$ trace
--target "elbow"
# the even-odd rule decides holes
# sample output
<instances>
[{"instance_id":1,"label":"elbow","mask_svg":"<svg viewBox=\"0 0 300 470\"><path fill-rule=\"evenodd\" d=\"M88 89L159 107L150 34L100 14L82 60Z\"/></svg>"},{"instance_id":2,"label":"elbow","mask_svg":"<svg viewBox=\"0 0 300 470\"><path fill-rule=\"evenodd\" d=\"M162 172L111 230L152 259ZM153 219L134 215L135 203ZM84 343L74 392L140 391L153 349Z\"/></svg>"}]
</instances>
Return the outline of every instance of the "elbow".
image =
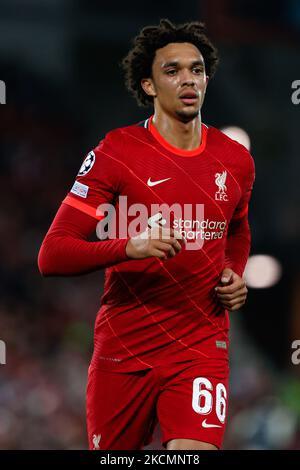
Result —
<instances>
[{"instance_id":1,"label":"elbow","mask_svg":"<svg viewBox=\"0 0 300 470\"><path fill-rule=\"evenodd\" d=\"M45 278L50 276L53 275L50 270L45 269L45 268L40 266L40 264L38 264L39 271L41 276Z\"/></svg>"},{"instance_id":2,"label":"elbow","mask_svg":"<svg viewBox=\"0 0 300 470\"><path fill-rule=\"evenodd\" d=\"M48 277L54 275L54 273L52 269L51 270L51 266L50 259L51 261L51 256L44 241L40 249L38 254L37 263L40 274L44 277Z\"/></svg>"},{"instance_id":3,"label":"elbow","mask_svg":"<svg viewBox=\"0 0 300 470\"><path fill-rule=\"evenodd\" d=\"M50 270L49 270L44 258L42 248L41 248L38 255L37 263L40 274L44 277L47 277L51 275Z\"/></svg>"}]
</instances>

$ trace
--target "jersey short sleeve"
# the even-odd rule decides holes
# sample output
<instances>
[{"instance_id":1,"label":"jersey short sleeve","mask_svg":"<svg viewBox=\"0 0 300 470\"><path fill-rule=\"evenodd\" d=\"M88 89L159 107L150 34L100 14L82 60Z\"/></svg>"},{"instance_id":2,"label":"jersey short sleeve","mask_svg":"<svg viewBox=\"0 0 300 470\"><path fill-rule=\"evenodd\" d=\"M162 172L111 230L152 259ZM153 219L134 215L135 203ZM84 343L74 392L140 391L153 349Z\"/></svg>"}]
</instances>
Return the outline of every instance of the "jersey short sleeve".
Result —
<instances>
[{"instance_id":1,"label":"jersey short sleeve","mask_svg":"<svg viewBox=\"0 0 300 470\"><path fill-rule=\"evenodd\" d=\"M99 220L102 218L101 210L98 209L101 204L106 203L112 203L118 194L121 172L120 163L118 160L118 145L114 145L115 136L112 130L98 145L98 146L88 153L84 159L80 167L74 183L70 191L63 202Z\"/></svg>"}]
</instances>

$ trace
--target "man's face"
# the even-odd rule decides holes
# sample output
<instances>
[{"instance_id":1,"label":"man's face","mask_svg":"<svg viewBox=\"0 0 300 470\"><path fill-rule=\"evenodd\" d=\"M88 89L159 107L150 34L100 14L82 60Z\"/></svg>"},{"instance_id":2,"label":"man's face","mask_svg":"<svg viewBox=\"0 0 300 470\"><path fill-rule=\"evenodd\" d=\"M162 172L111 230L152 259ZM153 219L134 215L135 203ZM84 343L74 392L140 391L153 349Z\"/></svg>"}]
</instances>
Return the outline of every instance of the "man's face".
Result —
<instances>
[{"instance_id":1,"label":"man's face","mask_svg":"<svg viewBox=\"0 0 300 470\"><path fill-rule=\"evenodd\" d=\"M168 45L157 50L154 59L152 69L152 78L148 79L142 80L142 84L145 91L149 94L154 97L154 105L159 106L165 112L170 115L175 116L184 122L188 122L196 117L199 113L203 102L207 84L208 77L206 75L204 61L202 55L196 46L190 43L169 43Z\"/></svg>"}]
</instances>

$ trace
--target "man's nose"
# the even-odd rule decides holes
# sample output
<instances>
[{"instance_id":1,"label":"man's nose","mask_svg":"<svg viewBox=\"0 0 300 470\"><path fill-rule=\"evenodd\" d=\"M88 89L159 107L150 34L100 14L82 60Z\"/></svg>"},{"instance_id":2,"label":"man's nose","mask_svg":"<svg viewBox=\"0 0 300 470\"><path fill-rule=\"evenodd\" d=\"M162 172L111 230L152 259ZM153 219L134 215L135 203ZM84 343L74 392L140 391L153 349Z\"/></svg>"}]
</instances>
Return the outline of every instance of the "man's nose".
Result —
<instances>
[{"instance_id":1,"label":"man's nose","mask_svg":"<svg viewBox=\"0 0 300 470\"><path fill-rule=\"evenodd\" d=\"M181 81L182 86L191 86L195 84L195 81L193 76L191 72L192 71L186 70L182 70Z\"/></svg>"}]
</instances>

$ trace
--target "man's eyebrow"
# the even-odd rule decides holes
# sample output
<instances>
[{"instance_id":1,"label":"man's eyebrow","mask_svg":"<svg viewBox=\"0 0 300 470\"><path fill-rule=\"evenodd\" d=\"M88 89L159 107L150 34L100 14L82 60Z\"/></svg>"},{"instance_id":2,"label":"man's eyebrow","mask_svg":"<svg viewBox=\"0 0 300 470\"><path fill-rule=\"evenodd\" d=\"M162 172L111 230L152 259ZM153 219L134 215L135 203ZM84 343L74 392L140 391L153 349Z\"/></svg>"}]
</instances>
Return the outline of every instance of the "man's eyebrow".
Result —
<instances>
[{"instance_id":1,"label":"man's eyebrow","mask_svg":"<svg viewBox=\"0 0 300 470\"><path fill-rule=\"evenodd\" d=\"M163 64L162 63L162 68L173 67L174 67L178 66L179 62L177 61L169 61L171 62L167 62ZM204 65L204 61L201 59L199 59L194 61L190 64L193 66L198 65Z\"/></svg>"}]
</instances>

